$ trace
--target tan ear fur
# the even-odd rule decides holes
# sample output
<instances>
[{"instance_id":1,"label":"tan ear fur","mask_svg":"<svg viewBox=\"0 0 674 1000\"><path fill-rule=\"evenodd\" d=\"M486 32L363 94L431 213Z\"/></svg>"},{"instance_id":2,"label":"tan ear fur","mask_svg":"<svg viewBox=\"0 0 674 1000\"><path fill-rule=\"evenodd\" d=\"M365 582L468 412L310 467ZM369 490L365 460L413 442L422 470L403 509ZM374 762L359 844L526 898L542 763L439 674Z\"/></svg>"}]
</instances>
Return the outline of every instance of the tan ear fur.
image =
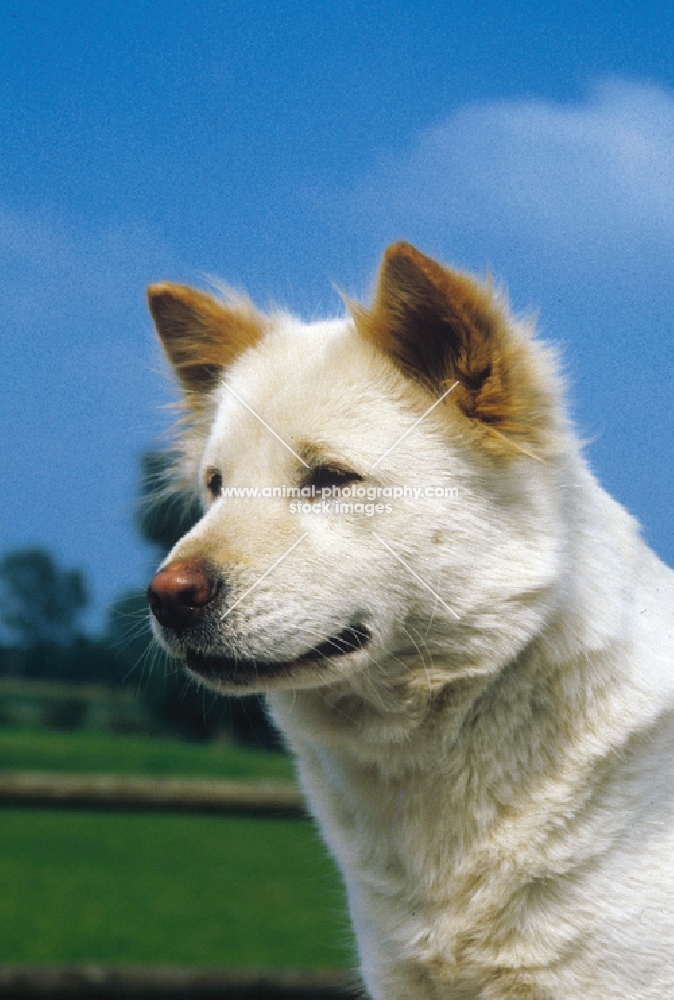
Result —
<instances>
[{"instance_id":1,"label":"tan ear fur","mask_svg":"<svg viewBox=\"0 0 674 1000\"><path fill-rule=\"evenodd\" d=\"M448 400L468 417L480 423L497 435L533 436L541 400L534 388L523 344L509 335L507 314L489 286L482 286L469 276L446 268L406 243L400 242L388 247L384 254L373 303L369 309L350 305L358 330L390 356L407 375L424 384L437 395L458 381Z\"/></svg>"},{"instance_id":2,"label":"tan ear fur","mask_svg":"<svg viewBox=\"0 0 674 1000\"><path fill-rule=\"evenodd\" d=\"M256 343L264 333L264 321L247 302L238 302L232 306L217 301L207 294L183 285L160 283L148 287L148 301L151 314L161 342L186 394L189 405L199 409L201 398L215 386L221 373L242 351Z\"/></svg>"}]
</instances>

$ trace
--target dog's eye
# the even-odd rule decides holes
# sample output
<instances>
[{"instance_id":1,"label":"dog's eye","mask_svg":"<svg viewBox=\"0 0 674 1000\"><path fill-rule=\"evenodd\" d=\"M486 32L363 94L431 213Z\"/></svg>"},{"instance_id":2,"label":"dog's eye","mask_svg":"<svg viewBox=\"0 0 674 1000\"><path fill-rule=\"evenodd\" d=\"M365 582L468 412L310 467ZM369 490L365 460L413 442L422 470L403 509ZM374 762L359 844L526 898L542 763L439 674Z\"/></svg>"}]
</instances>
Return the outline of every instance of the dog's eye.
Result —
<instances>
[{"instance_id":1,"label":"dog's eye","mask_svg":"<svg viewBox=\"0 0 674 1000\"><path fill-rule=\"evenodd\" d=\"M352 482L362 481L362 476L355 471L335 466L321 465L311 469L307 476L307 480L306 485L315 487L316 491L329 488L339 487L343 487Z\"/></svg>"},{"instance_id":2,"label":"dog's eye","mask_svg":"<svg viewBox=\"0 0 674 1000\"><path fill-rule=\"evenodd\" d=\"M223 482L221 472L216 469L210 469L207 474L207 478L206 483L208 491L213 498L217 498L221 495Z\"/></svg>"}]
</instances>

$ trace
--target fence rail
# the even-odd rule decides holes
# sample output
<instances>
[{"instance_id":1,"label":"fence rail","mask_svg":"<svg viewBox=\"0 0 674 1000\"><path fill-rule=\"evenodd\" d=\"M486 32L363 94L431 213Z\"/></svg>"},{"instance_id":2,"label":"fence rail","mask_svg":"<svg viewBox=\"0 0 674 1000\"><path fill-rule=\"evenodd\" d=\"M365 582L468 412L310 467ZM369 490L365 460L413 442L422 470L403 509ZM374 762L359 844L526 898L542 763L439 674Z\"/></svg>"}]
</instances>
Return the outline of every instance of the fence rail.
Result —
<instances>
[{"instance_id":1,"label":"fence rail","mask_svg":"<svg viewBox=\"0 0 674 1000\"><path fill-rule=\"evenodd\" d=\"M248 782L179 778L157 778L111 775L54 774L31 772L0 772L0 806L140 812L144 811L194 813L216 815L242 815L287 818L298 818L307 815L300 791L292 784L277 782Z\"/></svg>"},{"instance_id":2,"label":"fence rail","mask_svg":"<svg viewBox=\"0 0 674 1000\"><path fill-rule=\"evenodd\" d=\"M206 1000L356 1000L364 995L351 977L331 972L233 970L154 967L108 967L96 965L80 966L0 966L0 997L19 997L23 1000L67 1000L80 997L94 997L104 1000Z\"/></svg>"}]
</instances>

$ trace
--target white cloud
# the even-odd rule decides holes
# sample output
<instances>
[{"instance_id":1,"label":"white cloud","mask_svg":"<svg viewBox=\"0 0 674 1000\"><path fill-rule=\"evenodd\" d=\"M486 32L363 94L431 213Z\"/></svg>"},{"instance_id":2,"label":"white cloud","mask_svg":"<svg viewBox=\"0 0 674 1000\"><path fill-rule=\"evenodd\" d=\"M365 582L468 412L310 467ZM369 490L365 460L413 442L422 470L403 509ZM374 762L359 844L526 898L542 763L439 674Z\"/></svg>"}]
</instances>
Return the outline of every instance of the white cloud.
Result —
<instances>
[{"instance_id":1,"label":"white cloud","mask_svg":"<svg viewBox=\"0 0 674 1000\"><path fill-rule=\"evenodd\" d=\"M652 268L670 275L674 248L674 94L658 86L610 79L597 85L584 103L560 104L528 98L467 106L422 133L406 156L380 162L350 197L350 206L359 219L372 220L382 241L406 234L450 258L462 255L470 262L490 260L495 266L507 256L543 269L599 268L603 271Z\"/></svg>"},{"instance_id":2,"label":"white cloud","mask_svg":"<svg viewBox=\"0 0 674 1000\"><path fill-rule=\"evenodd\" d=\"M160 270L172 261L165 251L142 225L122 223L103 225L88 224L84 221L58 217L55 212L40 214L18 211L0 205L0 273L2 277L4 318L19 324L27 331L34 326L42 328L45 320L53 327L60 322L70 329L78 322L100 321L101 315L115 316L142 300L143 279L156 267ZM119 333L128 335L128 329L121 328Z\"/></svg>"}]
</instances>

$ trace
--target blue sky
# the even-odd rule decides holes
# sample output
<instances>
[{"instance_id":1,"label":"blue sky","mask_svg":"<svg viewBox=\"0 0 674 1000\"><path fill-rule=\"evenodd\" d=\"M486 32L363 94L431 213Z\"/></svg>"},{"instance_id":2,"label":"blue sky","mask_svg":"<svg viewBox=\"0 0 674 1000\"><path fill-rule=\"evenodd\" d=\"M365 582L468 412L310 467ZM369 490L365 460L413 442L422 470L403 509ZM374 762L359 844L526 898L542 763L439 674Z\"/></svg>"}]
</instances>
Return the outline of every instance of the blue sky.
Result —
<instances>
[{"instance_id":1,"label":"blue sky","mask_svg":"<svg viewBox=\"0 0 674 1000\"><path fill-rule=\"evenodd\" d=\"M674 342L674 11L672 3L340 2L32 2L0 3L0 283L3 315L0 405L4 516L0 523L0 552L37 543L51 549L62 564L85 569L95 603L89 625L99 627L110 599L146 581L153 558L134 533L131 517L140 455L171 423L163 404L174 396L145 309L144 286L161 278L204 284L210 274L247 289L259 305L282 304L309 318L341 311L334 286L364 297L385 244L403 237L447 261L484 273L488 266L507 288L515 311L537 313L542 334L562 344L575 418L603 485L640 518L649 544L674 564L672 417Z\"/></svg>"}]
</instances>

